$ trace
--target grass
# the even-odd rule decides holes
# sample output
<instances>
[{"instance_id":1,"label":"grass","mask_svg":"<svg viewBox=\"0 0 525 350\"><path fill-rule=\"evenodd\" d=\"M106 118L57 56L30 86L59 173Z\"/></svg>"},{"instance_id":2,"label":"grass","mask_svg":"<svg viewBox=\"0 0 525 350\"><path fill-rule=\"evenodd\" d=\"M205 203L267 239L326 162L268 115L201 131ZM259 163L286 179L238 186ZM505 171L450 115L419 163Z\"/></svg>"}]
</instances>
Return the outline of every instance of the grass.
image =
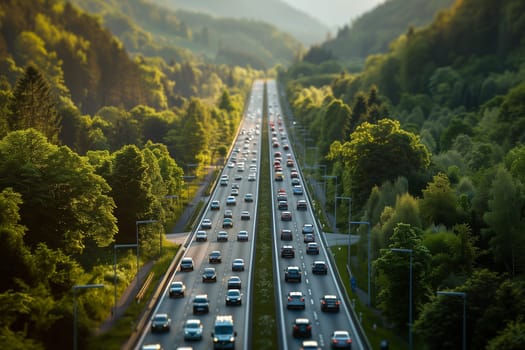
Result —
<instances>
[{"instance_id":1,"label":"grass","mask_svg":"<svg viewBox=\"0 0 525 350\"><path fill-rule=\"evenodd\" d=\"M267 190L270 186L269 162L269 148L268 143L267 116L266 112L267 108L266 91L263 106L264 113L262 127L261 164L260 169L267 169L260 173L257 225L256 232L256 243L254 275L258 277L254 279L253 302L253 326L250 328L258 330L257 337L253 337L251 348L261 350L278 348L276 316L275 296L273 278L273 264L268 262L272 262L272 239L273 235L271 231L272 227L271 202L271 192Z\"/></svg>"},{"instance_id":2,"label":"grass","mask_svg":"<svg viewBox=\"0 0 525 350\"><path fill-rule=\"evenodd\" d=\"M164 275L167 271L169 266L180 246L166 241L163 244L163 254L154 264L151 271L154 273L154 278L147 290L141 303L132 302L126 310L123 316L116 322L111 330L104 334L92 337L87 345L86 349L121 349L125 343L130 337L137 325L138 321L143 313L146 306Z\"/></svg>"}]
</instances>

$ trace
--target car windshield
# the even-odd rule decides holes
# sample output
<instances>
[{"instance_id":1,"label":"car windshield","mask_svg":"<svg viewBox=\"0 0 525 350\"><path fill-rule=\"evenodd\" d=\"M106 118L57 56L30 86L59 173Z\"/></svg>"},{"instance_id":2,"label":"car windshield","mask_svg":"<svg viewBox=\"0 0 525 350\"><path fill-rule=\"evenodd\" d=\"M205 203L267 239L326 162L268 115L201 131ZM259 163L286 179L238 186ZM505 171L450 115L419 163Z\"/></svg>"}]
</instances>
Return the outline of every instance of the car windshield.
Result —
<instances>
[{"instance_id":1,"label":"car windshield","mask_svg":"<svg viewBox=\"0 0 525 350\"><path fill-rule=\"evenodd\" d=\"M222 326L215 326L215 334L222 335L226 334L231 334L233 333L233 329L232 326L226 325Z\"/></svg>"}]
</instances>

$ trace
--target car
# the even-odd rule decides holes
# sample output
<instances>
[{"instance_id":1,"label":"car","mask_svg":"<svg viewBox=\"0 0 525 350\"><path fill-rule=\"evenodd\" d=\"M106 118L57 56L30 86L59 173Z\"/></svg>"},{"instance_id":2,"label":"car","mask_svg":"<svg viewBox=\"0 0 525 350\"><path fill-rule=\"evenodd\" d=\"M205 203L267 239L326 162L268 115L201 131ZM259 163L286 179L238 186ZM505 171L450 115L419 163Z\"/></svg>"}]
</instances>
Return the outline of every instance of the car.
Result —
<instances>
[{"instance_id":1,"label":"car","mask_svg":"<svg viewBox=\"0 0 525 350\"><path fill-rule=\"evenodd\" d=\"M316 340L306 340L302 342L301 350L321 350L321 348Z\"/></svg>"},{"instance_id":2,"label":"car","mask_svg":"<svg viewBox=\"0 0 525 350\"><path fill-rule=\"evenodd\" d=\"M217 200L213 200L210 205L210 209L213 210L220 210L220 202Z\"/></svg>"},{"instance_id":3,"label":"car","mask_svg":"<svg viewBox=\"0 0 525 350\"><path fill-rule=\"evenodd\" d=\"M163 346L162 348L161 344L146 344L141 347L141 350L163 350Z\"/></svg>"},{"instance_id":4,"label":"car","mask_svg":"<svg viewBox=\"0 0 525 350\"><path fill-rule=\"evenodd\" d=\"M351 349L352 345L352 340L348 331L344 330L336 330L332 332L330 339L331 348L334 349L338 348L339 349Z\"/></svg>"},{"instance_id":5,"label":"car","mask_svg":"<svg viewBox=\"0 0 525 350\"><path fill-rule=\"evenodd\" d=\"M242 282L239 276L230 276L227 282L227 289L241 289L242 283Z\"/></svg>"},{"instance_id":6,"label":"car","mask_svg":"<svg viewBox=\"0 0 525 350\"><path fill-rule=\"evenodd\" d=\"M211 229L212 227L212 223L210 219L208 218L206 218L202 220L201 225L201 229L203 230L207 229Z\"/></svg>"},{"instance_id":7,"label":"car","mask_svg":"<svg viewBox=\"0 0 525 350\"><path fill-rule=\"evenodd\" d=\"M294 178L299 178L299 174L296 170L292 170L290 173L290 177L293 179Z\"/></svg>"},{"instance_id":8,"label":"car","mask_svg":"<svg viewBox=\"0 0 525 350\"><path fill-rule=\"evenodd\" d=\"M283 211L281 214L281 221L291 221L292 219L292 213L289 211Z\"/></svg>"},{"instance_id":9,"label":"car","mask_svg":"<svg viewBox=\"0 0 525 350\"><path fill-rule=\"evenodd\" d=\"M234 177L234 180L237 181L241 181L243 178L244 177L240 174L236 174Z\"/></svg>"},{"instance_id":10,"label":"car","mask_svg":"<svg viewBox=\"0 0 525 350\"><path fill-rule=\"evenodd\" d=\"M319 245L315 242L309 242L311 243L307 243L306 252L306 254L311 255L318 255L319 253Z\"/></svg>"},{"instance_id":11,"label":"car","mask_svg":"<svg viewBox=\"0 0 525 350\"><path fill-rule=\"evenodd\" d=\"M249 238L248 233L247 231L243 230L242 230L238 232L237 237L237 241L248 241Z\"/></svg>"},{"instance_id":12,"label":"car","mask_svg":"<svg viewBox=\"0 0 525 350\"><path fill-rule=\"evenodd\" d=\"M340 303L341 303L339 299L336 295L325 295L320 299L321 311L328 312L328 311L339 312L340 310Z\"/></svg>"},{"instance_id":13,"label":"car","mask_svg":"<svg viewBox=\"0 0 525 350\"><path fill-rule=\"evenodd\" d=\"M301 282L302 276L300 268L297 266L288 266L285 270L285 282Z\"/></svg>"},{"instance_id":14,"label":"car","mask_svg":"<svg viewBox=\"0 0 525 350\"><path fill-rule=\"evenodd\" d=\"M240 216L241 220L250 220L250 213L247 211L242 211Z\"/></svg>"},{"instance_id":15,"label":"car","mask_svg":"<svg viewBox=\"0 0 525 350\"><path fill-rule=\"evenodd\" d=\"M209 311L209 300L207 294L199 294L194 297L193 302L193 314L204 313L208 313Z\"/></svg>"},{"instance_id":16,"label":"car","mask_svg":"<svg viewBox=\"0 0 525 350\"><path fill-rule=\"evenodd\" d=\"M200 340L202 339L203 331L203 325L200 319L189 319L185 322L183 330L184 334L184 340Z\"/></svg>"},{"instance_id":17,"label":"car","mask_svg":"<svg viewBox=\"0 0 525 350\"><path fill-rule=\"evenodd\" d=\"M234 168L235 167L235 163L233 162L229 162L227 166L229 167L227 168Z\"/></svg>"},{"instance_id":18,"label":"car","mask_svg":"<svg viewBox=\"0 0 525 350\"><path fill-rule=\"evenodd\" d=\"M288 210L288 202L286 200L282 200L278 202L278 210Z\"/></svg>"},{"instance_id":19,"label":"car","mask_svg":"<svg viewBox=\"0 0 525 350\"><path fill-rule=\"evenodd\" d=\"M287 309L300 309L304 310L305 308L305 298L304 294L300 291L289 291L287 297Z\"/></svg>"},{"instance_id":20,"label":"car","mask_svg":"<svg viewBox=\"0 0 525 350\"><path fill-rule=\"evenodd\" d=\"M304 317L300 317L295 319L292 330L293 337L300 338L310 338L312 334L312 326L311 322L308 318Z\"/></svg>"},{"instance_id":21,"label":"car","mask_svg":"<svg viewBox=\"0 0 525 350\"><path fill-rule=\"evenodd\" d=\"M233 228L233 220L230 218L225 218L223 219L222 228Z\"/></svg>"},{"instance_id":22,"label":"car","mask_svg":"<svg viewBox=\"0 0 525 350\"><path fill-rule=\"evenodd\" d=\"M303 199L301 199L297 201L296 205L296 209L299 210L308 210L307 201Z\"/></svg>"},{"instance_id":23,"label":"car","mask_svg":"<svg viewBox=\"0 0 525 350\"><path fill-rule=\"evenodd\" d=\"M207 267L206 269L205 267L202 276L202 282L206 283L207 282L216 282L217 280L216 272L215 268L211 267Z\"/></svg>"},{"instance_id":24,"label":"car","mask_svg":"<svg viewBox=\"0 0 525 350\"><path fill-rule=\"evenodd\" d=\"M231 188L234 189L239 189L240 187L239 183L232 183L232 184Z\"/></svg>"},{"instance_id":25,"label":"car","mask_svg":"<svg viewBox=\"0 0 525 350\"><path fill-rule=\"evenodd\" d=\"M303 190L302 186L298 185L292 187L292 193L295 195L301 195L303 194Z\"/></svg>"},{"instance_id":26,"label":"car","mask_svg":"<svg viewBox=\"0 0 525 350\"><path fill-rule=\"evenodd\" d=\"M222 259L221 252L217 250L213 250L209 255L209 263L221 263L222 261Z\"/></svg>"},{"instance_id":27,"label":"car","mask_svg":"<svg viewBox=\"0 0 525 350\"><path fill-rule=\"evenodd\" d=\"M228 209L224 211L223 217L226 218L233 218L233 211L229 209Z\"/></svg>"},{"instance_id":28,"label":"car","mask_svg":"<svg viewBox=\"0 0 525 350\"><path fill-rule=\"evenodd\" d=\"M180 264L180 271L192 271L194 270L194 266L193 259L190 257L183 257Z\"/></svg>"},{"instance_id":29,"label":"car","mask_svg":"<svg viewBox=\"0 0 525 350\"><path fill-rule=\"evenodd\" d=\"M232 271L244 271L245 269L245 264L244 259L240 258L237 258L233 260L232 265Z\"/></svg>"},{"instance_id":30,"label":"car","mask_svg":"<svg viewBox=\"0 0 525 350\"><path fill-rule=\"evenodd\" d=\"M252 193L249 193L245 194L244 198L244 202L252 202L254 201L254 197Z\"/></svg>"},{"instance_id":31,"label":"car","mask_svg":"<svg viewBox=\"0 0 525 350\"><path fill-rule=\"evenodd\" d=\"M169 296L170 298L177 297L184 297L186 288L185 284L181 281L174 281L170 284L169 291Z\"/></svg>"},{"instance_id":32,"label":"car","mask_svg":"<svg viewBox=\"0 0 525 350\"><path fill-rule=\"evenodd\" d=\"M286 241L292 241L293 239L293 235L291 230L287 229L281 229L281 233L280 236L281 240Z\"/></svg>"},{"instance_id":33,"label":"car","mask_svg":"<svg viewBox=\"0 0 525 350\"><path fill-rule=\"evenodd\" d=\"M255 181L256 181L256 173L250 173L248 176L248 181L252 182Z\"/></svg>"},{"instance_id":34,"label":"car","mask_svg":"<svg viewBox=\"0 0 525 350\"><path fill-rule=\"evenodd\" d=\"M316 242L315 241L315 236L313 234L309 233L304 235L303 234L303 239L304 243Z\"/></svg>"},{"instance_id":35,"label":"car","mask_svg":"<svg viewBox=\"0 0 525 350\"><path fill-rule=\"evenodd\" d=\"M284 175L281 171L277 171L274 176L274 180L280 182L284 181Z\"/></svg>"},{"instance_id":36,"label":"car","mask_svg":"<svg viewBox=\"0 0 525 350\"><path fill-rule=\"evenodd\" d=\"M198 242L202 242L207 241L207 235L206 231L200 230L196 232L196 241Z\"/></svg>"},{"instance_id":37,"label":"car","mask_svg":"<svg viewBox=\"0 0 525 350\"><path fill-rule=\"evenodd\" d=\"M225 302L227 306L232 305L242 305L242 294L239 289L228 289L226 293L225 300Z\"/></svg>"},{"instance_id":38,"label":"car","mask_svg":"<svg viewBox=\"0 0 525 350\"><path fill-rule=\"evenodd\" d=\"M225 231L219 231L217 234L217 241L220 242L227 242L228 240L228 233Z\"/></svg>"},{"instance_id":39,"label":"car","mask_svg":"<svg viewBox=\"0 0 525 350\"><path fill-rule=\"evenodd\" d=\"M301 185L301 183L300 179L296 178L292 178L291 181L292 186L296 186Z\"/></svg>"},{"instance_id":40,"label":"car","mask_svg":"<svg viewBox=\"0 0 525 350\"><path fill-rule=\"evenodd\" d=\"M238 196L239 194L239 190L237 189L232 189L230 195L233 196Z\"/></svg>"},{"instance_id":41,"label":"car","mask_svg":"<svg viewBox=\"0 0 525 350\"><path fill-rule=\"evenodd\" d=\"M228 196L226 200L226 205L229 206L235 206L236 204L236 200L235 196Z\"/></svg>"},{"instance_id":42,"label":"car","mask_svg":"<svg viewBox=\"0 0 525 350\"><path fill-rule=\"evenodd\" d=\"M291 245L285 245L281 247L281 257L284 258L294 258L295 256L295 250L293 246Z\"/></svg>"},{"instance_id":43,"label":"car","mask_svg":"<svg viewBox=\"0 0 525 350\"><path fill-rule=\"evenodd\" d=\"M314 233L314 228L313 224L307 223L303 225L302 232L303 234L310 233Z\"/></svg>"},{"instance_id":44,"label":"car","mask_svg":"<svg viewBox=\"0 0 525 350\"><path fill-rule=\"evenodd\" d=\"M325 261L317 260L319 261L314 261L314 263L312 265L312 273L315 274L322 274L326 275L328 271L328 266L326 262Z\"/></svg>"},{"instance_id":45,"label":"car","mask_svg":"<svg viewBox=\"0 0 525 350\"><path fill-rule=\"evenodd\" d=\"M169 331L170 329L171 324L171 320L167 313L156 313L152 319L151 324L151 328L152 332L162 332Z\"/></svg>"}]
</instances>

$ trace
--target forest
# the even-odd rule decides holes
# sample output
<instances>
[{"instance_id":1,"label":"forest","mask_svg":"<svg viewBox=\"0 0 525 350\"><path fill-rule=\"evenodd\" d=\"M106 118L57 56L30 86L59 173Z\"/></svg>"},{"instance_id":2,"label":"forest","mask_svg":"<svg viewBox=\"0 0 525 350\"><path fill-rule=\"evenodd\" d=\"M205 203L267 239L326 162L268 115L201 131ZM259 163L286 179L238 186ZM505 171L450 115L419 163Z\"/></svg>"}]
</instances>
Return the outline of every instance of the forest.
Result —
<instances>
[{"instance_id":1,"label":"forest","mask_svg":"<svg viewBox=\"0 0 525 350\"><path fill-rule=\"evenodd\" d=\"M317 167L326 165L327 173L338 178L337 196L352 197L352 220L369 222L372 239L372 303L399 334L407 334L407 324L409 280L407 274L410 254L413 270L413 305L416 348L439 349L457 349L462 340L462 304L466 303L468 349L518 349L524 347L525 247L525 82L525 2L517 0L457 0L450 8L439 12L428 26L411 28L391 42L388 51L369 56L362 71L348 71L329 46L312 47L302 62L280 71L280 77L285 82L294 120L322 156L317 160ZM367 265L367 228L359 227L360 238L358 258L362 267ZM337 226L345 232L348 201L337 203ZM333 211L335 189L333 182L328 182L327 202ZM456 297L437 295L437 291L457 292ZM338 74L333 71L336 66L342 67ZM360 288L368 289L363 279Z\"/></svg>"},{"instance_id":2,"label":"forest","mask_svg":"<svg viewBox=\"0 0 525 350\"><path fill-rule=\"evenodd\" d=\"M27 1L7 0L0 3L0 225L2 280L0 284L3 314L0 330L0 348L23 349L70 348L73 335L63 329L71 329L73 310L73 286L94 283L112 285L115 277L119 294L135 277L136 263L131 252L120 254L118 276L113 274L113 243L135 243L136 221L154 218L156 223L140 228L141 261L148 261L159 254L159 235L174 218L186 193L185 177L191 163L192 175L211 165L220 164L236 133L253 80L268 73L253 68L210 63L196 60L182 49L135 52L131 54L117 37L101 24L100 18L90 15L67 2L56 0ZM87 298L80 294L78 300L79 345L84 348L94 326L108 317L113 305L112 293L94 289Z\"/></svg>"}]
</instances>

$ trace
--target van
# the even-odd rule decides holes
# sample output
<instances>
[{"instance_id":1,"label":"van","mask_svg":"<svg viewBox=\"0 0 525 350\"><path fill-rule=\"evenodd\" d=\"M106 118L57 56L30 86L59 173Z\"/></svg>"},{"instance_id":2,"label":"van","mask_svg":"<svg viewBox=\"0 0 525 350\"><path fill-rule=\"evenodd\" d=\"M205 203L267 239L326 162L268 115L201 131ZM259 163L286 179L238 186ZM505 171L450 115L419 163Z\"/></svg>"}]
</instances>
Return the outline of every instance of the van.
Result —
<instances>
[{"instance_id":1,"label":"van","mask_svg":"<svg viewBox=\"0 0 525 350\"><path fill-rule=\"evenodd\" d=\"M214 331L211 335L213 340L214 349L235 349L235 337L237 336L237 332L234 329L233 315L218 315L215 320L214 327Z\"/></svg>"}]
</instances>

